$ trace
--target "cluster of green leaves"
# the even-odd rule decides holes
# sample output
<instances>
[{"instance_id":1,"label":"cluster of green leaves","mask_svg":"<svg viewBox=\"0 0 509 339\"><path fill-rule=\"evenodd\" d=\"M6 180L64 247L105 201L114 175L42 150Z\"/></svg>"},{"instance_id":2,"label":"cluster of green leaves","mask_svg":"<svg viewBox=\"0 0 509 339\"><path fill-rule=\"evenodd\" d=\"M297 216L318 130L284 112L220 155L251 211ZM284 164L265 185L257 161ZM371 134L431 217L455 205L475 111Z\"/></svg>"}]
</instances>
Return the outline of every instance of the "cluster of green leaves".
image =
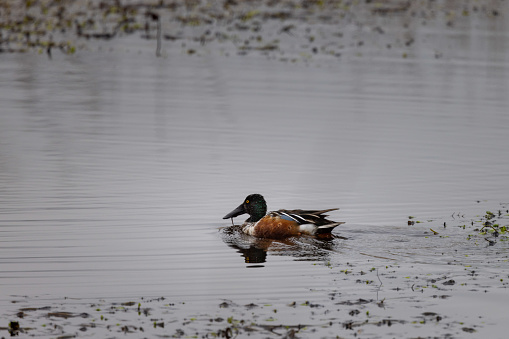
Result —
<instances>
[{"instance_id":1,"label":"cluster of green leaves","mask_svg":"<svg viewBox=\"0 0 509 339\"><path fill-rule=\"evenodd\" d=\"M503 241L509 241L509 233L508 231L509 225L502 225L496 218L504 220L502 218L509 216L509 214L505 214L500 210L496 213L488 211L478 220L472 222L472 226L473 224L478 223L482 225L482 227L473 229L477 232L479 236L491 236L490 239L486 238L490 245L494 245L496 242L496 240ZM467 236L467 240L470 240L474 238L474 235L470 234ZM465 226L462 227L465 229Z\"/></svg>"}]
</instances>

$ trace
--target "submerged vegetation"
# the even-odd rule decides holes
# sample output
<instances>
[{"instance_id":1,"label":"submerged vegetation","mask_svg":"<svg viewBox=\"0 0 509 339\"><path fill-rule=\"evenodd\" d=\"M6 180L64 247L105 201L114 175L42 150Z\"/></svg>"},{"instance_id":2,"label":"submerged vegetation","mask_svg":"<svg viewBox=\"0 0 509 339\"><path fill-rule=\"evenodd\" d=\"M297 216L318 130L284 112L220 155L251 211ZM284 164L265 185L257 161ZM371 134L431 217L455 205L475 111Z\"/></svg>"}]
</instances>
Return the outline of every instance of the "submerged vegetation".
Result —
<instances>
[{"instance_id":1,"label":"submerged vegetation","mask_svg":"<svg viewBox=\"0 0 509 339\"><path fill-rule=\"evenodd\" d=\"M0 52L18 53L34 51L51 56L55 49L68 55L89 47L87 40L109 40L126 35L137 34L144 39L156 41L154 47L158 56L164 55L164 45L178 44L184 53L191 55L201 55L210 52L210 46L224 55L236 54L245 55L254 52L287 61L308 60L317 55L339 58L347 51L359 56L363 54L363 46L370 44L405 58L412 57L412 47L419 43L414 31L429 24L447 29L457 29L467 25L471 17L480 17L490 21L505 17L505 3L498 1L481 2L477 1L402 1L286 0L227 0L221 1L199 0L156 0L152 1L116 0L24 0L0 0ZM430 52L437 58L442 58L444 52L430 45Z\"/></svg>"}]
</instances>

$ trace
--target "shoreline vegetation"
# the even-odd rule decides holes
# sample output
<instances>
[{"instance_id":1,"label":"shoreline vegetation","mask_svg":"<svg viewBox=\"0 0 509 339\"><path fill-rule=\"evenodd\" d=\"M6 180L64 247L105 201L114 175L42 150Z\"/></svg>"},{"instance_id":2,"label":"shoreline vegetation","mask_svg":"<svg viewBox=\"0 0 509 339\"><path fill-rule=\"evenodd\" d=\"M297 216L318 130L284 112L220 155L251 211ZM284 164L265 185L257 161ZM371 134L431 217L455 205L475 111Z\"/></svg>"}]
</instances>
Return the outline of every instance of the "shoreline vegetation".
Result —
<instances>
[{"instance_id":1,"label":"shoreline vegetation","mask_svg":"<svg viewBox=\"0 0 509 339\"><path fill-rule=\"evenodd\" d=\"M381 49L393 50L406 59L410 54L412 45L416 43L415 31L420 27L429 26L452 30L473 18L495 21L504 21L506 2L498 1L433 1L373 0L359 1L325 0L230 0L221 1L193 0L126 1L116 0L91 1L49 0L0 0L0 53L18 53L35 52L52 56L53 51L58 50L65 54L73 54L87 49L88 43L94 40L106 41L128 35L138 34L140 38L154 41L155 55L163 55L162 46L178 45L185 54L200 55L206 47L216 44L223 55L258 53L289 61L308 60L317 54L337 58L349 50L362 55L362 46L369 44L379 45ZM435 57L440 58L443 52L436 50Z\"/></svg>"}]
</instances>

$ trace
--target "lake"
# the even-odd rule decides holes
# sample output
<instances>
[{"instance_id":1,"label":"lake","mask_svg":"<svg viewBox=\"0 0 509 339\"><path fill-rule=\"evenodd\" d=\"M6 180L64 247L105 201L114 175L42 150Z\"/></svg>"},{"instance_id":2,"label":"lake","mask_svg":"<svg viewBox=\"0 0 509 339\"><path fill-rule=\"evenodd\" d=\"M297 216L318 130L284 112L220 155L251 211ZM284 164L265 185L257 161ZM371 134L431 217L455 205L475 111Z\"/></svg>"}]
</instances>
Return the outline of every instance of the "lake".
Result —
<instances>
[{"instance_id":1,"label":"lake","mask_svg":"<svg viewBox=\"0 0 509 339\"><path fill-rule=\"evenodd\" d=\"M0 54L0 317L5 331L10 321L18 321L25 332L42 338L73 334L84 336L166 335L203 337L207 333L225 337L248 333L254 337L302 336L339 337L503 337L509 328L506 321L509 250L507 232L481 233L485 221L508 226L509 190L509 58L509 35L506 3L497 18L476 16L460 19L451 27L437 19L433 23L411 26L411 40L400 40L399 26L385 17L368 27L345 24L335 51L301 52L296 39L310 33L298 25L291 34L279 33L280 47L276 50L238 48L232 43L215 41L205 44L190 40L162 41L162 57L155 57L155 39L144 39L135 34L102 41L87 41L74 55L53 51L51 58L36 51ZM244 236L223 217L252 193L264 194L270 208L341 209L330 214L332 220L347 222L334 230L335 238L324 240L306 237L278 241L262 240ZM335 29L319 23L307 23L319 39L327 40ZM376 39L376 27L383 27L385 33ZM264 34L276 31L271 20Z\"/></svg>"}]
</instances>

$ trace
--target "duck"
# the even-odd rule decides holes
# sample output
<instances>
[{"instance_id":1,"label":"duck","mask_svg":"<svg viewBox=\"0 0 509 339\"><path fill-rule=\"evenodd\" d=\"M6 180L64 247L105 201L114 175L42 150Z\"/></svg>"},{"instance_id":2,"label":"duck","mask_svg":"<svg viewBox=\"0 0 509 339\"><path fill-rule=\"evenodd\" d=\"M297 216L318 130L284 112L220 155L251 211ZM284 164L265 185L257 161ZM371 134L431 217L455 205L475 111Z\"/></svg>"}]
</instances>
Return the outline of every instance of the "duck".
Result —
<instances>
[{"instance_id":1,"label":"duck","mask_svg":"<svg viewBox=\"0 0 509 339\"><path fill-rule=\"evenodd\" d=\"M249 218L245 221L241 227L243 233L259 238L264 238L279 239L304 235L315 236L331 235L332 230L337 226L346 222L337 222L326 219L328 215L323 214L332 211L339 210L339 208L335 208L320 210L304 210L300 209L290 210L283 209L267 212L267 204L264 198L261 194L249 194L239 206L223 217L223 219L232 219L243 214L248 214Z\"/></svg>"}]
</instances>

